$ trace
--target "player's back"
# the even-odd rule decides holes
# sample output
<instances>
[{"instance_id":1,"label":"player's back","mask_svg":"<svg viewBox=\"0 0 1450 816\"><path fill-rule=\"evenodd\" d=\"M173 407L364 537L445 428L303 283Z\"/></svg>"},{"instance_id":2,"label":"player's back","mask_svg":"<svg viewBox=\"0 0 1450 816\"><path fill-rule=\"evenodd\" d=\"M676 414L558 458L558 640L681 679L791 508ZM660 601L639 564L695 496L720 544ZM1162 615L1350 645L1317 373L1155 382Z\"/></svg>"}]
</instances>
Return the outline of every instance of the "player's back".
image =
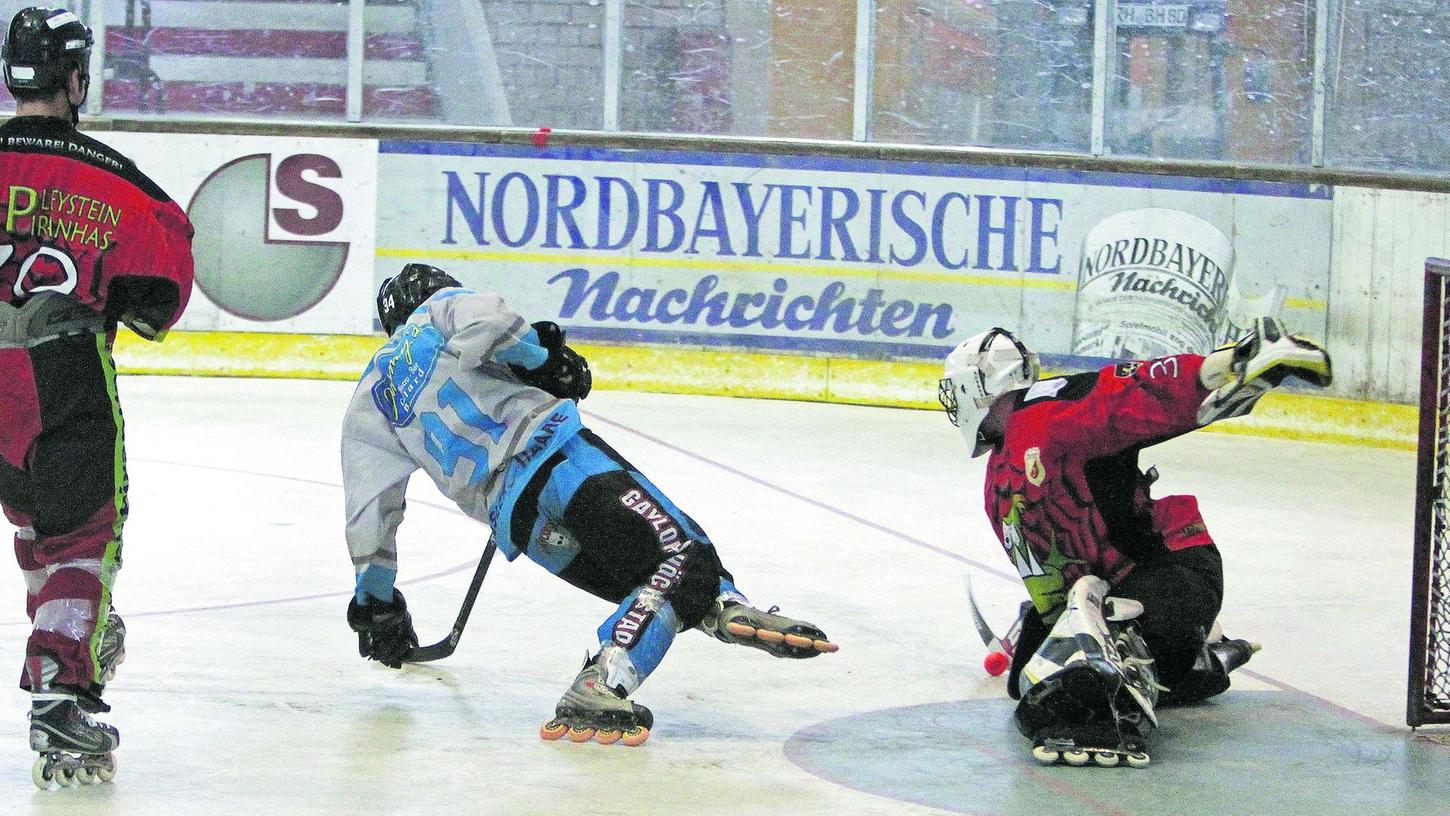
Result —
<instances>
[{"instance_id":1,"label":"player's back","mask_svg":"<svg viewBox=\"0 0 1450 816\"><path fill-rule=\"evenodd\" d=\"M1010 397L1016 401L1002 441L989 455L984 498L989 519L1041 612L1060 606L1074 580L1084 574L1096 574L1112 580L1122 576L1113 574L1127 565L1106 539L1106 527L1084 475L1084 458L1062 431L1067 423L1076 422L1097 381L1097 372L1039 381L1031 388Z\"/></svg>"},{"instance_id":2,"label":"player's back","mask_svg":"<svg viewBox=\"0 0 1450 816\"><path fill-rule=\"evenodd\" d=\"M354 394L344 424L344 458L349 457L349 443L393 451L429 474L438 487L474 518L491 523L489 511L508 486L510 473L526 471L581 426L574 404L523 383L506 365L493 357L516 337L518 318L495 296L454 289L437 294L373 356Z\"/></svg>"},{"instance_id":3,"label":"player's back","mask_svg":"<svg viewBox=\"0 0 1450 816\"><path fill-rule=\"evenodd\" d=\"M41 292L65 294L95 312L105 312L117 279L126 279L122 300L112 312L119 315L138 303L146 307L145 325L136 330L149 337L166 328L179 316L190 293L192 281L191 226L182 210L128 159L110 147L75 130L68 122L52 116L19 116L0 125L0 178L4 178L4 235L0 250L0 302L19 302Z\"/></svg>"},{"instance_id":4,"label":"player's back","mask_svg":"<svg viewBox=\"0 0 1450 816\"><path fill-rule=\"evenodd\" d=\"M1161 550L1162 538L1153 527L1148 490L1151 481L1138 470L1138 452L1145 447L1197 428L1196 410L1204 394L1197 375L1203 358L1196 355L1180 355L1148 361L1119 363L1097 371L1041 380L1017 395L1002 441L988 460L985 501L991 522L1041 610L1057 606L1077 578L1090 573L1114 583L1124 577L1138 558Z\"/></svg>"}]
</instances>

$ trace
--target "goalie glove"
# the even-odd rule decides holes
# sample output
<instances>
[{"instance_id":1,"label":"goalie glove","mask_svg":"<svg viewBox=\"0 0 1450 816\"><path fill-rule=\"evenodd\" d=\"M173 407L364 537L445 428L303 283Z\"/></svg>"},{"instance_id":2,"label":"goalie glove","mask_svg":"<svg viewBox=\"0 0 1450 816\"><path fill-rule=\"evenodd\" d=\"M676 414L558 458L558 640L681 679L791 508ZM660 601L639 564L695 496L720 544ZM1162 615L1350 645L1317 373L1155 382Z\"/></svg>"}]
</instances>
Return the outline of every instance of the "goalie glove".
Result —
<instances>
[{"instance_id":1,"label":"goalie glove","mask_svg":"<svg viewBox=\"0 0 1450 816\"><path fill-rule=\"evenodd\" d=\"M524 383L545 391L558 398L579 401L586 397L592 389L592 375L587 360L565 344L565 334L562 328L550 321L540 321L532 324L540 345L547 350L548 356L544 362L533 370L511 363L510 367Z\"/></svg>"},{"instance_id":2,"label":"goalie glove","mask_svg":"<svg viewBox=\"0 0 1450 816\"><path fill-rule=\"evenodd\" d=\"M1271 317L1258 318L1249 332L1233 345L1216 351L1205 362L1201 377L1205 386L1214 389L1199 407L1198 420L1201 426L1218 420L1247 414L1262 395L1291 375L1323 389L1332 383L1332 363L1324 347L1302 336L1284 332L1277 320Z\"/></svg>"}]
</instances>

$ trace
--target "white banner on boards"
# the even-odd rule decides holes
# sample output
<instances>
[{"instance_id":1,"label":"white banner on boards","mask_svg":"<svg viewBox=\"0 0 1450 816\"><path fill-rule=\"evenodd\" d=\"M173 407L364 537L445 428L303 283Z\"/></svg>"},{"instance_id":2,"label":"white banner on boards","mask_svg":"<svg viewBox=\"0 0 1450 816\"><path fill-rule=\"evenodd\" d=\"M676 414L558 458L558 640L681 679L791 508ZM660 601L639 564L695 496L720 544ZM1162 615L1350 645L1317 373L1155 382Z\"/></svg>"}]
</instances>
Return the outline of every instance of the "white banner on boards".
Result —
<instances>
[{"instance_id":1,"label":"white banner on boards","mask_svg":"<svg viewBox=\"0 0 1450 816\"><path fill-rule=\"evenodd\" d=\"M852 159L384 141L380 145L376 283L411 260L440 265L469 285L499 292L530 320L553 319L584 339L826 353L873 358L939 359L961 339L995 325L1011 328L1044 354L1064 356L1115 356L1177 350L1207 351L1248 309L1280 308L1294 328L1323 334L1329 271L1331 192L1322 186ZM1107 342L1126 331L1138 340Z\"/></svg>"},{"instance_id":2,"label":"white banner on boards","mask_svg":"<svg viewBox=\"0 0 1450 816\"><path fill-rule=\"evenodd\" d=\"M129 157L186 210L197 232L193 240L197 285L178 329L318 333L368 333L373 325L372 281L377 193L377 142L373 140L107 132L94 134Z\"/></svg>"}]
</instances>

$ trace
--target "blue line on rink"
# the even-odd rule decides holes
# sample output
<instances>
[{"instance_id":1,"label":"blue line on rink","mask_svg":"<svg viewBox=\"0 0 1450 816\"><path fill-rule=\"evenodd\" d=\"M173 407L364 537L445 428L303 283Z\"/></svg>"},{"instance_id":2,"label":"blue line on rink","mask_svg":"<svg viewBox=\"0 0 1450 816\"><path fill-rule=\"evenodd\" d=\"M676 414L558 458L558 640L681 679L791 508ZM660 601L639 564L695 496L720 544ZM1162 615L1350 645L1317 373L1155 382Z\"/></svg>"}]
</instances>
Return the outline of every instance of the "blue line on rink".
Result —
<instances>
[{"instance_id":1,"label":"blue line on rink","mask_svg":"<svg viewBox=\"0 0 1450 816\"><path fill-rule=\"evenodd\" d=\"M470 158L510 158L816 171L993 180L1013 182L1197 192L1324 200L1333 199L1333 189L1329 185L1111 172L1048 169L967 164L954 161L922 162L734 152L708 153L654 150L621 150L608 148L563 146L538 148L529 146L476 143L412 141L380 141L379 154L465 157Z\"/></svg>"}]
</instances>

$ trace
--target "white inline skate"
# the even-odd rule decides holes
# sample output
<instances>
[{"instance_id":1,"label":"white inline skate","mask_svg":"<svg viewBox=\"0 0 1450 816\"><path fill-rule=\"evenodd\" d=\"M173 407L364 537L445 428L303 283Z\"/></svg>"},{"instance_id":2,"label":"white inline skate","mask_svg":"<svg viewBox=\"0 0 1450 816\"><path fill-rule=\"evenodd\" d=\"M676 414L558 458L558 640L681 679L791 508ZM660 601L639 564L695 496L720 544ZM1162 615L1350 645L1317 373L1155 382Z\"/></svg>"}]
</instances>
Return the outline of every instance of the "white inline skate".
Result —
<instances>
[{"instance_id":1,"label":"white inline skate","mask_svg":"<svg viewBox=\"0 0 1450 816\"><path fill-rule=\"evenodd\" d=\"M1107 582L1088 575L1078 580L1069 593L1066 608L1037 652L1029 660L1019 678L1022 695L1014 716L1021 733L1033 740L1033 759L1046 764L1146 767L1150 762L1145 739L1158 726L1154 710L1159 691L1151 658L1132 620L1142 613L1142 604L1126 599L1106 599Z\"/></svg>"},{"instance_id":2,"label":"white inline skate","mask_svg":"<svg viewBox=\"0 0 1450 816\"><path fill-rule=\"evenodd\" d=\"M780 608L773 606L765 612L751 606L740 596L731 592L718 598L698 628L724 642L749 646L762 650L776 657L802 659L838 651L838 646L828 640L824 632L812 624L778 614Z\"/></svg>"},{"instance_id":3,"label":"white inline skate","mask_svg":"<svg viewBox=\"0 0 1450 816\"><path fill-rule=\"evenodd\" d=\"M648 739L654 718L648 708L628 700L629 686L639 686L628 664L629 658L619 646L604 646L600 653L588 659L577 677L556 706L555 716L540 728L540 738L552 741L567 736L570 741L580 743L592 740L605 745L617 742L632 747L640 745ZM630 675L624 683L620 677L609 677L609 664L615 665L617 674Z\"/></svg>"}]
</instances>

